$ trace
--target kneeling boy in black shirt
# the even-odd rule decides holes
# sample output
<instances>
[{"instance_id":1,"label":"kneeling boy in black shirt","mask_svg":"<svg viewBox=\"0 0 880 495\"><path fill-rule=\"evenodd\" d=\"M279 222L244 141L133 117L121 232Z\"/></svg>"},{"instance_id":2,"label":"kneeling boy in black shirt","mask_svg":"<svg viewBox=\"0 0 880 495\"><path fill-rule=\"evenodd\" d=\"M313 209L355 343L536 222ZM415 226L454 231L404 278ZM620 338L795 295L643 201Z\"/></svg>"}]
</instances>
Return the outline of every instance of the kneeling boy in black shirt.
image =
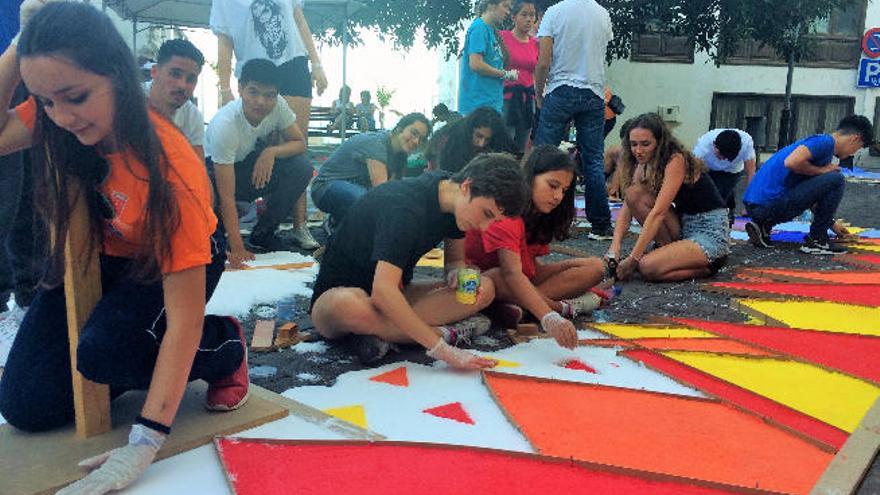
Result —
<instances>
[{"instance_id":1,"label":"kneeling boy in black shirt","mask_svg":"<svg viewBox=\"0 0 880 495\"><path fill-rule=\"evenodd\" d=\"M412 281L414 267L420 258L444 240L446 280L455 280L455 270L464 266L463 232L470 229L484 229L504 216L518 216L530 198L519 165L510 155L484 154L473 159L465 168L453 175L446 172L428 172L419 177L385 183L369 191L349 212L327 246L314 287L311 316L316 329L327 339L346 337L363 363L372 362L384 356L392 343L418 343L428 349L428 355L455 367L472 369L490 367L495 362L451 346L489 330L489 319L476 313L489 305L494 297L494 286L489 278L483 277L476 304L466 305L456 301L455 288L444 282Z\"/></svg>"}]
</instances>

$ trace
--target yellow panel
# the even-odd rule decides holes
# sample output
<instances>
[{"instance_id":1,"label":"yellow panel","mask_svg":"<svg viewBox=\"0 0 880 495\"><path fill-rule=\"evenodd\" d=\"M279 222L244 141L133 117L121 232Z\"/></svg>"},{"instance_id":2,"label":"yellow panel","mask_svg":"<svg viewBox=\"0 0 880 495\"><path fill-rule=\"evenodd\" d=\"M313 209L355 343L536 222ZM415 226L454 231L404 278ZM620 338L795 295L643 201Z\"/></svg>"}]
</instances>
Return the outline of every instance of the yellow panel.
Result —
<instances>
[{"instance_id":1,"label":"yellow panel","mask_svg":"<svg viewBox=\"0 0 880 495\"><path fill-rule=\"evenodd\" d=\"M812 365L795 361L767 358L752 358L706 353L672 351L661 353L671 358L747 389L851 433L880 395L880 387L842 373L834 372Z\"/></svg>"},{"instance_id":2,"label":"yellow panel","mask_svg":"<svg viewBox=\"0 0 880 495\"><path fill-rule=\"evenodd\" d=\"M423 256L417 263L417 266L422 267L444 268L444 251L438 248L434 248Z\"/></svg>"},{"instance_id":3,"label":"yellow panel","mask_svg":"<svg viewBox=\"0 0 880 495\"><path fill-rule=\"evenodd\" d=\"M740 304L761 313L790 327L821 330L833 332L880 336L880 308L875 308L817 301L751 300L739 300Z\"/></svg>"},{"instance_id":4,"label":"yellow panel","mask_svg":"<svg viewBox=\"0 0 880 495\"><path fill-rule=\"evenodd\" d=\"M350 406L346 406L334 408L324 409L323 412L340 419L351 423L365 429L368 429L364 407L361 405L352 405Z\"/></svg>"},{"instance_id":5,"label":"yellow panel","mask_svg":"<svg viewBox=\"0 0 880 495\"><path fill-rule=\"evenodd\" d=\"M857 249L863 251L880 252L880 245L872 244L866 244L859 243L852 245L853 249Z\"/></svg>"},{"instance_id":6,"label":"yellow panel","mask_svg":"<svg viewBox=\"0 0 880 495\"><path fill-rule=\"evenodd\" d=\"M604 333L610 334L616 337L626 339L653 338L717 338L717 336L707 332L682 326L656 327L641 325L611 324L591 324L590 326Z\"/></svg>"}]
</instances>

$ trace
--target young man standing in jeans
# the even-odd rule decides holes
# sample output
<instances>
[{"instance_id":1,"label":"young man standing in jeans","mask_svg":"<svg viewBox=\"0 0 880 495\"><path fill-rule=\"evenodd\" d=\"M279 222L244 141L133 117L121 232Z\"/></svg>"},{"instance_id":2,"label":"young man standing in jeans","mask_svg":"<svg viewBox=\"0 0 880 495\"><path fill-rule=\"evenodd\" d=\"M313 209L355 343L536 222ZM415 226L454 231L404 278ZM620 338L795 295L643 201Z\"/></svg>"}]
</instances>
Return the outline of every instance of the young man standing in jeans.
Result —
<instances>
[{"instance_id":1,"label":"young man standing in jeans","mask_svg":"<svg viewBox=\"0 0 880 495\"><path fill-rule=\"evenodd\" d=\"M773 226L793 219L807 209L813 210L813 220L800 251L811 254L843 254L847 250L830 241L828 232L831 228L839 237L847 231L834 222L834 216L844 193L845 180L833 158L845 159L852 156L861 148L872 145L873 135L872 123L863 116L848 116L841 121L836 131L831 134L814 135L800 140L779 151L764 163L755 175L745 193L743 201L752 220L745 226L751 243L758 247L771 247L770 232Z\"/></svg>"},{"instance_id":2,"label":"young man standing in jeans","mask_svg":"<svg viewBox=\"0 0 880 495\"><path fill-rule=\"evenodd\" d=\"M228 236L230 265L237 268L243 262L254 259L253 252L288 250L290 245L275 236L276 227L292 212L312 177L313 169L305 155L305 138L296 123L296 116L278 91L280 74L274 63L264 59L252 59L244 65L239 82L240 99L232 101L219 110L208 126L206 136L206 161L214 166L220 213ZM267 209L260 217L245 246L240 233L236 200L252 201L261 196L266 198ZM281 136L279 145L267 142L276 134Z\"/></svg>"},{"instance_id":3,"label":"young man standing in jeans","mask_svg":"<svg viewBox=\"0 0 880 495\"><path fill-rule=\"evenodd\" d=\"M605 55L608 42L614 38L609 13L594 0L563 0L548 8L539 26L539 59L535 71L535 85L536 103L540 112L535 138L535 145L547 144L558 146L573 119L577 133L577 143L581 157L581 171L585 181L586 215L592 226L589 238L597 240L609 240L613 234L605 184L603 160L604 142L604 121Z\"/></svg>"}]
</instances>

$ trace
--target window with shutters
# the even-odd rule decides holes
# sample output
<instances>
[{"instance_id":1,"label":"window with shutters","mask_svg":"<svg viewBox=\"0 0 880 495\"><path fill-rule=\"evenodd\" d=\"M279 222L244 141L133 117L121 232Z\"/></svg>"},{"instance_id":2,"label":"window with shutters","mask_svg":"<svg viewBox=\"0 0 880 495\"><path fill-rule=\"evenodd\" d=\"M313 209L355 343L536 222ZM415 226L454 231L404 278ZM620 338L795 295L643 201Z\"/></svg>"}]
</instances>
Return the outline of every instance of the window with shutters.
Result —
<instances>
[{"instance_id":1,"label":"window with shutters","mask_svg":"<svg viewBox=\"0 0 880 495\"><path fill-rule=\"evenodd\" d=\"M861 49L861 39L864 26L867 2L858 2L844 9L837 9L827 18L814 23L812 36L815 41L813 53L808 58L797 65L805 67L832 68L843 68L850 69L856 67L859 61ZM758 42L750 41L740 45L734 54L724 62L729 65L785 65L785 61L769 46L761 46Z\"/></svg>"},{"instance_id":2,"label":"window with shutters","mask_svg":"<svg viewBox=\"0 0 880 495\"><path fill-rule=\"evenodd\" d=\"M665 31L659 22L648 23L646 32L634 36L631 58L632 61L641 62L693 63L695 47L693 40L685 36L677 36Z\"/></svg>"},{"instance_id":3,"label":"window with shutters","mask_svg":"<svg viewBox=\"0 0 880 495\"><path fill-rule=\"evenodd\" d=\"M714 93L710 121L710 129L729 127L742 129L751 133L756 145L756 149L766 152L776 151L781 117L784 104L784 95L774 94ZM831 96L792 95L792 136L797 140L810 135L833 132L838 124L844 117L854 112L855 97ZM763 125L752 126L756 120L763 120ZM756 130L763 135L755 135Z\"/></svg>"}]
</instances>

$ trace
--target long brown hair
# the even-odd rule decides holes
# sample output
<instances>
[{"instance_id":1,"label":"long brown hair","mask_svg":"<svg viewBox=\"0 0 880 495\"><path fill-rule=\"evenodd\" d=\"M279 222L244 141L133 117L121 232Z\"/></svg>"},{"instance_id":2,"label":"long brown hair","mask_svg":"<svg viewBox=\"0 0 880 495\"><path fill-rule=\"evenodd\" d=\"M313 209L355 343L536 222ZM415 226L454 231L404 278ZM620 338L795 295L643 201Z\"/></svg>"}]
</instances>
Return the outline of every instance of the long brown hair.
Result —
<instances>
[{"instance_id":1,"label":"long brown hair","mask_svg":"<svg viewBox=\"0 0 880 495\"><path fill-rule=\"evenodd\" d=\"M621 180L621 187L624 189L633 183L637 163L632 151L630 140L630 132L635 128L645 129L651 132L657 143L653 154L645 169L644 182L649 190L655 195L659 193L665 174L665 169L675 154L681 154L685 162L685 174L684 183L692 184L699 179L700 174L706 171L705 165L688 150L674 137L661 117L655 113L645 113L626 122L626 130L622 143L622 152L620 176Z\"/></svg>"},{"instance_id":2,"label":"long brown hair","mask_svg":"<svg viewBox=\"0 0 880 495\"><path fill-rule=\"evenodd\" d=\"M572 178L576 177L576 164L566 153L551 145L537 145L523 159L523 171L529 190L529 203L523 216L528 244L548 244L555 240L564 240L568 238L571 225L575 215L575 188L573 184L567 189L560 204L549 213L545 214L536 209L531 200L535 177L553 171L567 171L572 173Z\"/></svg>"},{"instance_id":3,"label":"long brown hair","mask_svg":"<svg viewBox=\"0 0 880 495\"><path fill-rule=\"evenodd\" d=\"M144 167L135 167L126 160L126 165L134 176L148 184L148 194L142 240L135 257L131 275L138 280L151 281L160 278L163 262L171 258L171 237L180 225L180 213L173 191L166 178L169 170L169 163L150 120L136 65L130 51L110 19L90 5L71 2L48 3L37 13L24 29L18 48L19 59L41 56L60 57L83 69L110 79L114 90L114 117L113 132L104 141L113 143L114 149L132 157ZM104 219L99 188L106 175L107 164L95 146L83 146L72 134L56 125L38 102L32 150L36 197L42 198L42 212L51 228L55 241L50 253L50 266L45 283L57 284L64 269L64 242L69 226L73 199L67 185L70 177L78 179L85 188L89 206L92 247L102 239Z\"/></svg>"}]
</instances>

